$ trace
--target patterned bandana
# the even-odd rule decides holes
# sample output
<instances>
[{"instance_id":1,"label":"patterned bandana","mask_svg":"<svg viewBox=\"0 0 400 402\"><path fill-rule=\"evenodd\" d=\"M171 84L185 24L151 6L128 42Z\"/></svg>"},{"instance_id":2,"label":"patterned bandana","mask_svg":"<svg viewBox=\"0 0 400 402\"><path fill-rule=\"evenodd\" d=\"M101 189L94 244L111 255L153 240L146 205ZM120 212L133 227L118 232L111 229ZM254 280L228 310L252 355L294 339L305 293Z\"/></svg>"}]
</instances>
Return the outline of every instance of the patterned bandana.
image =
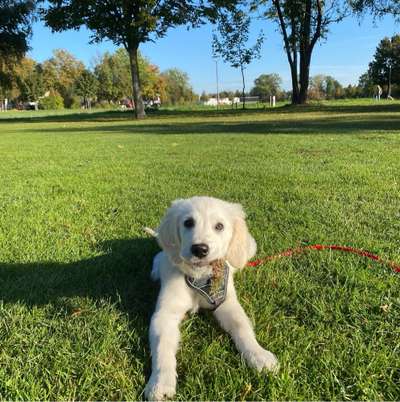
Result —
<instances>
[{"instance_id":1,"label":"patterned bandana","mask_svg":"<svg viewBox=\"0 0 400 402\"><path fill-rule=\"evenodd\" d=\"M212 305L211 310L215 310L225 301L227 289L229 273L229 266L226 260L213 264L213 273L207 276L196 279L186 275L185 278L187 285L199 293L208 303Z\"/></svg>"}]
</instances>

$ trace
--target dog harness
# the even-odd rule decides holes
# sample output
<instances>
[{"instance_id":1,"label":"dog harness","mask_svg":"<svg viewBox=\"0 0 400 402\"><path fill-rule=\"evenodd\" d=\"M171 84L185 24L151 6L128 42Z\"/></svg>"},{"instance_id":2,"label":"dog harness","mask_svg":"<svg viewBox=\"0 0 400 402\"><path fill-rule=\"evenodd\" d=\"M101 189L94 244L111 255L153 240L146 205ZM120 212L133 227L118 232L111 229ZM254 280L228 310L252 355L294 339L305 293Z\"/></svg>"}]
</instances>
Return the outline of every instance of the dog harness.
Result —
<instances>
[{"instance_id":1,"label":"dog harness","mask_svg":"<svg viewBox=\"0 0 400 402\"><path fill-rule=\"evenodd\" d=\"M225 260L218 269L218 271L213 268L213 273L207 276L197 279L191 277L186 275L185 278L187 285L193 289L201 295L211 306L210 310L215 310L224 302L226 297L229 274L229 265Z\"/></svg>"}]
</instances>

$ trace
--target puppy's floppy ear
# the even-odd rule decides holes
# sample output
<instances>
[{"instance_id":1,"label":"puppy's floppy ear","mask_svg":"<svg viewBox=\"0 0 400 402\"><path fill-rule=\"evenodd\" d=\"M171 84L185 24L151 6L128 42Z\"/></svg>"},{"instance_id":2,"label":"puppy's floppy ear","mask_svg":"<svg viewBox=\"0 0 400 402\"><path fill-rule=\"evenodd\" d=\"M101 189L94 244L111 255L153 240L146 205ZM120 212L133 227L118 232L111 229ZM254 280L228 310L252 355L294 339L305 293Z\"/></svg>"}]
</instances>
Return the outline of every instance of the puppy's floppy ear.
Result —
<instances>
[{"instance_id":1,"label":"puppy's floppy ear","mask_svg":"<svg viewBox=\"0 0 400 402\"><path fill-rule=\"evenodd\" d=\"M240 269L244 267L248 260L255 255L257 246L255 240L249 233L245 219L245 214L241 205L239 204L231 204L233 223L233 233L226 258L233 267Z\"/></svg>"},{"instance_id":2,"label":"puppy's floppy ear","mask_svg":"<svg viewBox=\"0 0 400 402\"><path fill-rule=\"evenodd\" d=\"M180 212L181 206L184 200L175 200L167 211L162 220L157 230L157 240L160 246L169 256L173 261L177 263L180 259L179 255L180 249L180 239L178 229L178 223Z\"/></svg>"}]
</instances>

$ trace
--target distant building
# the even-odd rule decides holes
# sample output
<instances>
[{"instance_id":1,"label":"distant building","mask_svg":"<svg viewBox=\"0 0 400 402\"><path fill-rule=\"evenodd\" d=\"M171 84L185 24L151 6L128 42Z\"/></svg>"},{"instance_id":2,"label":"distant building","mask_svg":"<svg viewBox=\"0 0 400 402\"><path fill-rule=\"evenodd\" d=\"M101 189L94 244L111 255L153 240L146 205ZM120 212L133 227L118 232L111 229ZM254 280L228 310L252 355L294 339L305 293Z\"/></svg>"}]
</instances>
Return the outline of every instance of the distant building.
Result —
<instances>
[{"instance_id":1,"label":"distant building","mask_svg":"<svg viewBox=\"0 0 400 402\"><path fill-rule=\"evenodd\" d=\"M209 106L226 105L232 105L232 103L236 103L235 102L235 97L233 102L228 98L226 97L224 98L220 98L218 103L218 101L217 98L210 98L206 101L204 103L205 106Z\"/></svg>"},{"instance_id":2,"label":"distant building","mask_svg":"<svg viewBox=\"0 0 400 402\"><path fill-rule=\"evenodd\" d=\"M218 103L216 98L209 98L208 100L204 102L204 105L207 106L217 106Z\"/></svg>"}]
</instances>

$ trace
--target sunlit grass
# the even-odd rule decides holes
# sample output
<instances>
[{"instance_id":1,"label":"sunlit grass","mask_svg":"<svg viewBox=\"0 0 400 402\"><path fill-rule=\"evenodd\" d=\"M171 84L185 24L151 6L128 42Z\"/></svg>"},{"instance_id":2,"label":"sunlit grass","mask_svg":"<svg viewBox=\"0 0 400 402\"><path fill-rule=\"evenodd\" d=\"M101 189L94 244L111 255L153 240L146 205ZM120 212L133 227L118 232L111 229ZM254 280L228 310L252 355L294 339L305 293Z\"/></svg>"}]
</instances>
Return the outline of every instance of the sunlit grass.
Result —
<instances>
[{"instance_id":1,"label":"sunlit grass","mask_svg":"<svg viewBox=\"0 0 400 402\"><path fill-rule=\"evenodd\" d=\"M152 256L159 250L153 240L143 236L142 225L155 227L171 200L203 193L244 204L250 228L259 246L259 258L303 242L338 243L368 249L390 259L400 261L399 241L400 227L400 104L368 101L340 101L298 108L283 107L272 110L162 110L137 123L128 112L47 113L39 112L0 113L0 398L4 400L113 400L140 399L151 367L147 331L158 288L149 278ZM241 272L236 279L239 298L254 323L259 342L278 356L282 369L276 377L257 373L245 365L227 336L207 312L190 318L182 326L182 342L178 357L178 400L341 399L400 400L400 296L399 277L376 263L343 253L314 252Z\"/></svg>"}]
</instances>

